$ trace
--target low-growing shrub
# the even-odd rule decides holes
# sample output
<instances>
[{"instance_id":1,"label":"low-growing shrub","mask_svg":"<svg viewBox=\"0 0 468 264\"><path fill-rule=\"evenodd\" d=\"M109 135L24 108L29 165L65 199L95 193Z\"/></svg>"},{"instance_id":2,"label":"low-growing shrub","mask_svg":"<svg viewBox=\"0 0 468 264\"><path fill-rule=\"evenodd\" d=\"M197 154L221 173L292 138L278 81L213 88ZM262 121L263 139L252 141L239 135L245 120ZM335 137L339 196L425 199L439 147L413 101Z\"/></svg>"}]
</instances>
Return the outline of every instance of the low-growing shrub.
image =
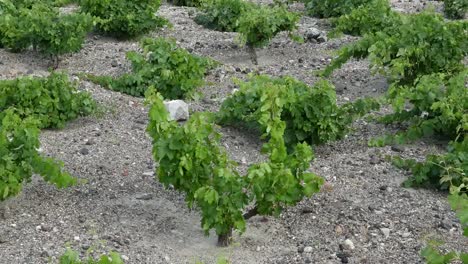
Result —
<instances>
[{"instance_id":1,"label":"low-growing shrub","mask_svg":"<svg viewBox=\"0 0 468 264\"><path fill-rule=\"evenodd\" d=\"M132 63L132 72L117 78L105 76L96 76L88 75L87 78L107 88L135 96L144 96L148 87L154 85L157 89L164 97L172 99L190 97L195 94L195 89L204 83L203 79L208 69L214 66L215 62L209 59L193 55L184 49L178 47L174 41L161 38L154 39L146 38L140 42L144 53L131 52L127 53L127 57Z\"/></svg>"},{"instance_id":2,"label":"low-growing shrub","mask_svg":"<svg viewBox=\"0 0 468 264\"><path fill-rule=\"evenodd\" d=\"M425 161L421 162L418 162L412 159L403 159L395 156L392 160L393 164L397 167L411 171L412 176L404 182L404 186L409 187L430 187L448 191L455 188L459 189L459 192L468 193L468 136L465 136L464 140L460 142L453 141L449 145L447 154L437 155L428 155Z\"/></svg>"},{"instance_id":3,"label":"low-growing shrub","mask_svg":"<svg viewBox=\"0 0 468 264\"><path fill-rule=\"evenodd\" d=\"M100 31L117 37L124 38L134 37L148 32L156 28L161 27L167 23L167 21L155 15L160 6L160 0L102 0L98 1L94 0L80 0L81 12L88 13L98 18L97 27Z\"/></svg>"},{"instance_id":4,"label":"low-growing shrub","mask_svg":"<svg viewBox=\"0 0 468 264\"><path fill-rule=\"evenodd\" d=\"M189 207L197 206L201 210L202 220L202 227L208 235L209 229L215 229L218 236L218 243L223 246L230 243L233 229L244 232L246 224L245 220L257 214L264 215L278 215L285 206L297 204L304 196L309 196L318 191L323 182L322 178L306 171L313 156L311 148L306 144L297 144L292 153L288 155L283 138L285 124L280 118L281 114L282 102L277 90L271 90L262 98L264 105L270 106L261 108L261 125L267 127L265 136L270 137L269 142L264 145L263 152L269 156L268 161L250 166L246 176L241 177L235 169L235 163L229 159L226 151L219 146L220 135L213 125L213 115L206 113L195 113L182 127L175 121L169 121L169 117L160 95L151 90L147 93L147 100L151 106L149 113L150 122L147 129L153 141L153 156L159 165L157 174L160 180L166 187L172 186L177 190L184 192ZM244 214L244 212L250 204L254 207Z\"/></svg>"},{"instance_id":5,"label":"low-growing shrub","mask_svg":"<svg viewBox=\"0 0 468 264\"><path fill-rule=\"evenodd\" d=\"M274 37L280 32L285 31L293 32L297 27L297 23L300 18L298 14L289 11L284 7L275 7L257 6L259 7L249 9L246 13L241 16L238 21L239 25L237 30L241 35L242 40L249 46L256 48L260 48L266 46L270 41Z\"/></svg>"},{"instance_id":6,"label":"low-growing shrub","mask_svg":"<svg viewBox=\"0 0 468 264\"><path fill-rule=\"evenodd\" d=\"M31 180L32 174L40 174L46 181L54 184L58 187L67 187L76 183L76 179L72 177L67 173L63 172L63 165L60 163L50 158L42 157L37 150L40 147L38 121L31 117L24 119L17 115L13 107L8 109L3 109L0 113L0 202L18 194L21 190L23 185Z\"/></svg>"},{"instance_id":7,"label":"low-growing shrub","mask_svg":"<svg viewBox=\"0 0 468 264\"><path fill-rule=\"evenodd\" d=\"M335 89L328 81L322 80L311 87L291 77L273 79L267 76L255 76L246 82L237 81L241 89L224 101L218 114L218 121L222 124L229 124L242 123L252 128L265 132L268 128L261 125L263 109L268 107L262 99L273 89L283 101L281 112L281 119L285 121L285 140L287 144L305 141L312 144L318 144L342 138L349 130L350 125L356 118L365 114L373 109L377 109L379 105L376 101L369 99L361 99L353 103L348 103L341 106L337 106Z\"/></svg>"},{"instance_id":8,"label":"low-growing shrub","mask_svg":"<svg viewBox=\"0 0 468 264\"><path fill-rule=\"evenodd\" d=\"M16 12L16 9L12 2L8 0L4 0L6 1L0 1L0 48L4 48L3 39L5 36L5 26L7 17Z\"/></svg>"},{"instance_id":9,"label":"low-growing shrub","mask_svg":"<svg viewBox=\"0 0 468 264\"><path fill-rule=\"evenodd\" d=\"M68 247L66 251L59 259L59 264L124 264L123 260L122 259L118 253L114 252L109 252L109 256L105 255L100 256L97 260L91 257L88 257L82 260L80 259L79 254L75 251L69 248Z\"/></svg>"},{"instance_id":10,"label":"low-growing shrub","mask_svg":"<svg viewBox=\"0 0 468 264\"><path fill-rule=\"evenodd\" d=\"M201 8L202 12L195 17L195 22L206 27L207 28L227 32L236 32L239 26L239 21L240 17L244 15L249 10L254 8L256 6L252 3L247 1L241 0L211 0L204 3Z\"/></svg>"},{"instance_id":11,"label":"low-growing shrub","mask_svg":"<svg viewBox=\"0 0 468 264\"><path fill-rule=\"evenodd\" d=\"M468 12L468 1L466 0L444 0L444 12L447 17L454 19L461 19L465 18Z\"/></svg>"},{"instance_id":12,"label":"low-growing shrub","mask_svg":"<svg viewBox=\"0 0 468 264\"><path fill-rule=\"evenodd\" d=\"M367 34L361 39L341 49L338 55L324 71L324 76L329 76L335 69L340 67L351 58L369 58L373 72L382 73L390 78L390 82L396 82L400 84L413 84L418 77L434 73L456 73L462 71L464 67L462 61L468 53L468 21L444 21L443 17L432 12L425 12L418 14L403 16L403 22L384 28L380 31Z\"/></svg>"},{"instance_id":13,"label":"low-growing shrub","mask_svg":"<svg viewBox=\"0 0 468 264\"><path fill-rule=\"evenodd\" d=\"M400 133L385 136L371 140L370 144L376 146L381 146L387 144L401 144L416 140L422 137L435 135L445 137L453 140L460 139L460 135L468 133L468 89L465 87L468 82L468 71L466 70L456 75L451 77L440 74L436 74L423 76L416 80L413 85L401 85L395 84L391 85L388 94L388 98L394 109L395 113L384 116L381 120L386 123L392 123L396 122L409 124L408 130ZM405 106L409 103L411 107L409 109Z\"/></svg>"},{"instance_id":14,"label":"low-growing shrub","mask_svg":"<svg viewBox=\"0 0 468 264\"><path fill-rule=\"evenodd\" d=\"M352 10L352 11L337 18L331 19L335 27L330 35L335 36L344 33L352 35L361 36L367 33L374 33L383 29L391 27L396 28L403 22L400 14L392 9L388 0L374 0L368 4Z\"/></svg>"},{"instance_id":15,"label":"low-growing shrub","mask_svg":"<svg viewBox=\"0 0 468 264\"><path fill-rule=\"evenodd\" d=\"M0 80L0 111L4 111L9 108L13 108L15 113L22 118L26 118L31 117L38 121L39 128L60 128L64 126L65 122L73 119L79 116L89 114L95 109L95 102L88 93L82 92L78 92L75 85L71 82L66 74L62 73L52 73L49 77L45 78L24 77L11 80Z\"/></svg>"},{"instance_id":16,"label":"low-growing shrub","mask_svg":"<svg viewBox=\"0 0 468 264\"><path fill-rule=\"evenodd\" d=\"M93 23L91 16L84 14L71 14L61 15L58 9L45 4L40 1L28 8L23 7L16 9L11 9L0 18L0 41L3 46L13 51L18 52L28 48L32 46L41 52L52 57L57 60L58 56L67 53L75 52L80 50L87 34L92 29Z\"/></svg>"},{"instance_id":17,"label":"low-growing shrub","mask_svg":"<svg viewBox=\"0 0 468 264\"><path fill-rule=\"evenodd\" d=\"M296 40L300 39L296 36L292 35L292 31L296 29L299 18L298 14L288 11L286 7L281 5L271 7L259 4L255 4L242 0L213 0L206 3L203 8L204 12L196 17L195 21L200 24L205 25L206 27L222 31L234 31L240 33L239 41L243 44L247 44L253 64L258 64L255 48L260 48L266 46L270 41L274 37L281 31L289 31L292 39Z\"/></svg>"},{"instance_id":18,"label":"low-growing shrub","mask_svg":"<svg viewBox=\"0 0 468 264\"><path fill-rule=\"evenodd\" d=\"M308 11L310 15L322 18L334 17L338 17L342 15L350 13L352 10L367 4L374 0L303 0Z\"/></svg>"}]
</instances>

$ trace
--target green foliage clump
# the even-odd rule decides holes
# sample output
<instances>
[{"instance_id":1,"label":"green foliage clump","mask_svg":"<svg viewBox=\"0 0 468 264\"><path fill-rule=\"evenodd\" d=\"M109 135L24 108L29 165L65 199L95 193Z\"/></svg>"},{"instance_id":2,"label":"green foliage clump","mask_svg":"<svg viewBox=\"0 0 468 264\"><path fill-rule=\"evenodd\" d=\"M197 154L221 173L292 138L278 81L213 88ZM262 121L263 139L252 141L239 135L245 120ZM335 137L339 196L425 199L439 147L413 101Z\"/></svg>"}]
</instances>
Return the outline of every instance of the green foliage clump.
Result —
<instances>
[{"instance_id":1,"label":"green foliage clump","mask_svg":"<svg viewBox=\"0 0 468 264\"><path fill-rule=\"evenodd\" d=\"M401 84L412 84L417 77L434 73L457 73L464 69L462 60L468 53L468 21L444 21L443 17L432 12L424 12L419 14L404 16L402 24L398 23L393 26L385 28L378 32L366 34L362 39L341 49L338 55L324 71L324 76L329 76L335 69L340 67L351 58L369 58L372 70L388 76L392 82L397 82Z\"/></svg>"},{"instance_id":2,"label":"green foliage clump","mask_svg":"<svg viewBox=\"0 0 468 264\"><path fill-rule=\"evenodd\" d=\"M213 0L205 3L202 8L204 12L196 17L195 21L209 28L224 31L233 31L241 33L241 41L251 47L262 47L268 44L272 38L282 31L292 31L296 29L296 25L299 19L299 15L289 11L283 6L268 7L263 5L255 4L242 0Z\"/></svg>"},{"instance_id":3,"label":"green foliage clump","mask_svg":"<svg viewBox=\"0 0 468 264\"><path fill-rule=\"evenodd\" d=\"M31 117L23 119L15 113L14 108L0 111L0 202L8 198L17 195L21 190L23 184L30 181L33 174L41 174L46 181L54 184L60 188L70 186L76 183L76 179L72 177L67 173L63 171L63 164L57 162L50 158L42 157L36 150L40 148L38 122Z\"/></svg>"},{"instance_id":4,"label":"green foliage clump","mask_svg":"<svg viewBox=\"0 0 468 264\"><path fill-rule=\"evenodd\" d=\"M279 32L286 31L291 32L296 29L298 20L301 17L297 14L289 11L283 6L270 7L258 6L258 7L250 9L239 18L237 32L241 33L241 38L248 46L255 47L263 47L267 45L273 37L275 37Z\"/></svg>"},{"instance_id":5,"label":"green foliage clump","mask_svg":"<svg viewBox=\"0 0 468 264\"><path fill-rule=\"evenodd\" d=\"M134 37L148 32L156 28L164 26L167 22L166 20L156 16L155 14L160 6L160 0L102 0L98 1L94 0L80 0L81 12L88 13L98 18L97 27L100 31L117 37L124 38Z\"/></svg>"},{"instance_id":6,"label":"green foliage clump","mask_svg":"<svg viewBox=\"0 0 468 264\"><path fill-rule=\"evenodd\" d=\"M3 39L5 36L5 27L4 29L5 22L5 18L16 11L16 9L12 2L8 0L3 0L5 1L0 1L0 48L4 48Z\"/></svg>"},{"instance_id":7,"label":"green foliage clump","mask_svg":"<svg viewBox=\"0 0 468 264\"><path fill-rule=\"evenodd\" d=\"M193 55L184 49L178 48L174 41L161 38L154 39L146 38L140 42L144 53L131 52L127 53L127 57L132 63L132 73L126 74L118 78L94 76L90 75L87 76L90 80L110 89L135 96L144 96L148 87L154 85L157 89L165 98L176 99L193 96L196 89L204 83L203 79L208 69L212 68L216 63L209 59Z\"/></svg>"},{"instance_id":8,"label":"green foliage clump","mask_svg":"<svg viewBox=\"0 0 468 264\"><path fill-rule=\"evenodd\" d=\"M19 52L32 46L47 55L56 56L80 50L87 34L92 28L93 24L92 17L85 14L73 14L61 15L58 9L40 2L38 2L28 8L22 7L11 9L11 5L0 19L0 41L3 46L16 52Z\"/></svg>"},{"instance_id":9,"label":"green foliage clump","mask_svg":"<svg viewBox=\"0 0 468 264\"><path fill-rule=\"evenodd\" d=\"M285 121L285 140L287 144L306 141L312 144L318 144L339 139L347 133L352 122L358 117L363 115L379 106L376 101L369 99L361 99L353 103L347 103L341 106L336 105L336 93L332 84L325 80L321 80L311 87L291 77L273 79L267 76L254 76L247 82L236 82L241 87L238 91L224 101L218 114L219 123L230 124L241 122L248 126L264 132L268 129L260 122L265 105L262 99L272 90L276 91L283 102L281 112L281 119Z\"/></svg>"},{"instance_id":10,"label":"green foliage clump","mask_svg":"<svg viewBox=\"0 0 468 264\"><path fill-rule=\"evenodd\" d=\"M361 36L367 33L374 33L383 29L383 28L398 27L402 22L401 15L397 12L392 10L388 0L374 0L368 4L352 10L352 11L337 18L332 19L335 29L331 33L332 36L338 35L342 33L359 36Z\"/></svg>"},{"instance_id":11,"label":"green foliage clump","mask_svg":"<svg viewBox=\"0 0 468 264\"><path fill-rule=\"evenodd\" d=\"M451 77L446 80L446 76L442 74L425 75L416 80L413 85L403 85L393 84L390 88L388 94L388 99L391 102L395 112L384 117L380 120L386 123L400 122L398 123L410 123L407 131L393 135L388 135L375 139L370 142L371 145L380 146L394 143L401 144L416 140L422 137L436 135L446 137L453 140L460 139L460 135L468 133L468 89L465 87L468 80L468 71L466 70L456 75ZM408 103L412 106L409 110L404 107Z\"/></svg>"},{"instance_id":12,"label":"green foliage clump","mask_svg":"<svg viewBox=\"0 0 468 264\"><path fill-rule=\"evenodd\" d=\"M304 0L305 5L310 15L322 18L337 17L346 14L350 13L352 10L367 4L374 0Z\"/></svg>"},{"instance_id":13,"label":"green foliage clump","mask_svg":"<svg viewBox=\"0 0 468 264\"><path fill-rule=\"evenodd\" d=\"M109 256L105 255L103 255L97 259L95 259L91 257L89 257L83 260L80 260L79 255L77 252L69 248L68 247L66 251L59 259L59 264L124 264L124 263L119 254L115 252L113 252L109 253Z\"/></svg>"},{"instance_id":14,"label":"green foliage clump","mask_svg":"<svg viewBox=\"0 0 468 264\"><path fill-rule=\"evenodd\" d=\"M425 161L421 162L418 162L412 159L403 159L395 156L392 160L394 165L400 168L412 171L412 176L403 183L407 187L428 187L437 188L443 190L448 190L456 188L460 192L468 193L468 136L463 141L459 142L454 141L449 144L448 152L442 155L428 155Z\"/></svg>"},{"instance_id":15,"label":"green foliage clump","mask_svg":"<svg viewBox=\"0 0 468 264\"><path fill-rule=\"evenodd\" d=\"M9 108L13 108L15 113L22 118L26 118L31 117L38 121L39 128L63 127L65 122L73 119L79 116L89 114L95 109L95 102L88 93L78 92L75 85L69 81L68 76L62 73L52 73L48 78L42 78L24 77L12 80L0 80L0 111L4 111Z\"/></svg>"},{"instance_id":16,"label":"green foliage clump","mask_svg":"<svg viewBox=\"0 0 468 264\"><path fill-rule=\"evenodd\" d=\"M236 32L239 26L239 19L249 10L253 9L256 6L252 3L247 1L241 0L211 0L204 3L201 8L202 12L195 17L195 22L206 27L207 28L225 32Z\"/></svg>"},{"instance_id":17,"label":"green foliage clump","mask_svg":"<svg viewBox=\"0 0 468 264\"><path fill-rule=\"evenodd\" d=\"M218 236L219 245L227 245L230 241L232 230L236 229L242 233L245 229L245 219L256 214L267 215L277 215L286 205L294 205L304 197L319 191L323 179L311 173L306 172L313 157L312 149L306 144L298 144L292 154L287 154L283 136L285 124L280 118L282 102L277 91L272 90L262 98L267 106L262 108L261 124L267 128L265 136L271 137L269 142L264 145L263 152L269 156L269 162L251 165L246 176L240 176L235 169L235 163L229 159L226 151L219 146L220 135L213 126L213 115L206 113L198 113L192 116L182 127L175 121L170 121L161 96L150 89L147 95L147 100L151 106L149 114L150 122L147 129L153 141L153 153L155 160L159 163L158 174L159 180L166 186L172 185L176 189L184 192L189 207L197 206L201 210L202 220L202 228L207 232L214 228ZM256 207L248 213L242 214L247 206L252 204Z\"/></svg>"},{"instance_id":18,"label":"green foliage clump","mask_svg":"<svg viewBox=\"0 0 468 264\"><path fill-rule=\"evenodd\" d=\"M468 1L466 0L444 0L444 11L445 15L449 18L456 19L461 19L465 18L468 11Z\"/></svg>"}]
</instances>

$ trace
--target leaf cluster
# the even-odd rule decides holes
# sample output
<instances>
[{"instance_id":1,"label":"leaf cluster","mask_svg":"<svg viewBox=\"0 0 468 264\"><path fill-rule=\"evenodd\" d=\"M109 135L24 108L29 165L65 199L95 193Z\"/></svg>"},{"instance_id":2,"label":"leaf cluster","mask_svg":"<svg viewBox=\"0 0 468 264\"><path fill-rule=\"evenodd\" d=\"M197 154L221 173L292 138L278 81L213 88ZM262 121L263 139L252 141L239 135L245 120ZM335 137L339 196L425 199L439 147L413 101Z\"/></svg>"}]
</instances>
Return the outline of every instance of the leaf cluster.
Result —
<instances>
[{"instance_id":1,"label":"leaf cluster","mask_svg":"<svg viewBox=\"0 0 468 264\"><path fill-rule=\"evenodd\" d=\"M390 136L386 136L373 140L370 144L379 146L392 143L401 144L416 140L422 137L436 135L446 137L452 140L460 139L460 136L468 132L468 89L466 89L466 84L468 80L467 69L458 74L450 77L440 74L425 75L417 79L413 85L403 85L393 84L390 88L388 94L388 98L394 109L394 113L385 116L380 120L385 123L410 123L407 131ZM412 106L409 110L406 106L407 102Z\"/></svg>"},{"instance_id":2,"label":"leaf cluster","mask_svg":"<svg viewBox=\"0 0 468 264\"><path fill-rule=\"evenodd\" d=\"M102 0L98 1L94 0L81 0L80 3L81 11L84 13L88 13L97 18L97 29L105 33L121 38L131 38L148 32L156 28L161 27L167 24L166 20L155 15L161 5L160 0Z\"/></svg>"},{"instance_id":3,"label":"leaf cluster","mask_svg":"<svg viewBox=\"0 0 468 264\"><path fill-rule=\"evenodd\" d=\"M236 32L239 26L239 19L250 10L256 7L252 2L241 0L210 0L208 1L204 1L201 7L202 12L198 14L195 18L195 22L206 27L207 28L225 32Z\"/></svg>"},{"instance_id":4,"label":"leaf cluster","mask_svg":"<svg viewBox=\"0 0 468 264\"><path fill-rule=\"evenodd\" d=\"M40 1L36 3L24 6L19 4L16 6L5 0L0 5L0 41L0 45L17 52L24 50L32 46L45 54L56 56L80 50L87 34L93 28L93 22L92 17L86 14L60 14L57 8Z\"/></svg>"},{"instance_id":5,"label":"leaf cluster","mask_svg":"<svg viewBox=\"0 0 468 264\"><path fill-rule=\"evenodd\" d=\"M367 4L354 9L348 13L344 14L337 18L332 18L332 23L335 27L329 35L333 37L343 33L356 36L361 36L367 33L374 33L386 28L397 28L402 22L402 18L400 14L392 9L388 0L374 0Z\"/></svg>"},{"instance_id":6,"label":"leaf cluster","mask_svg":"<svg viewBox=\"0 0 468 264\"><path fill-rule=\"evenodd\" d=\"M0 112L0 202L17 194L21 191L23 184L30 181L33 174L37 174L42 175L45 180L61 188L76 184L76 179L63 171L63 164L56 161L50 158L42 157L37 150L40 146L39 137L38 121L31 117L24 119L17 115L13 109L8 109Z\"/></svg>"},{"instance_id":7,"label":"leaf cluster","mask_svg":"<svg viewBox=\"0 0 468 264\"><path fill-rule=\"evenodd\" d=\"M146 38L141 41L143 53L131 52L127 52L127 58L132 62L132 72L116 78L105 76L96 76L88 75L87 78L107 88L135 96L143 96L148 87L153 85L165 97L171 99L176 99L193 96L196 89L204 83L203 79L207 71L215 65L215 62L209 59L194 55L183 49L177 47L175 41L162 38L150 39L152 38Z\"/></svg>"},{"instance_id":8,"label":"leaf cluster","mask_svg":"<svg viewBox=\"0 0 468 264\"><path fill-rule=\"evenodd\" d=\"M338 55L324 71L324 75L328 76L335 70L352 58L369 58L373 72L381 73L389 77L392 82L397 82L401 84L412 84L419 76L435 73L457 73L464 69L462 60L468 53L468 34L466 21L444 21L443 17L432 12L424 12L419 14L409 15L402 17L402 23L395 23L374 33L365 34L362 39L341 49Z\"/></svg>"},{"instance_id":9,"label":"leaf cluster","mask_svg":"<svg viewBox=\"0 0 468 264\"><path fill-rule=\"evenodd\" d=\"M263 215L277 215L285 206L297 203L305 196L309 196L318 191L324 179L305 171L313 157L312 149L306 143L298 144L292 154L287 154L283 138L285 123L280 120L282 101L274 89L262 98L269 107L262 108L262 125L267 127L266 136L270 137L269 142L264 145L263 152L269 156L269 161L250 166L247 175L241 177L236 170L236 166L219 143L221 135L213 125L214 115L207 113L196 113L184 125L180 126L174 121L170 121L161 96L153 90L148 90L147 101L151 106L149 114L150 123L147 129L153 141L153 155L159 166L157 174L161 182L166 186L172 186L176 189L185 193L189 207L197 206L201 211L203 229L208 233L209 229L214 229L218 235L230 234L233 228L242 232L245 230L245 219L243 213L247 206L255 204L256 212Z\"/></svg>"},{"instance_id":10,"label":"leaf cluster","mask_svg":"<svg viewBox=\"0 0 468 264\"><path fill-rule=\"evenodd\" d=\"M312 144L318 144L342 138L348 131L351 124L356 118L364 115L370 111L377 109L380 105L373 99L360 99L355 102L338 106L336 102L336 93L332 84L324 80L320 80L312 87L291 77L286 77L274 79L267 76L251 76L248 82L236 82L241 87L238 91L224 101L218 114L218 121L222 124L232 124L241 123L264 132L268 128L261 121L263 109L270 106L265 105L264 97L273 90L277 92L282 101L281 118L286 124L284 136L287 144L305 141Z\"/></svg>"},{"instance_id":11,"label":"leaf cluster","mask_svg":"<svg viewBox=\"0 0 468 264\"><path fill-rule=\"evenodd\" d=\"M124 264L124 263L119 254L115 252L111 252L110 251L109 256L105 255L100 256L97 260L91 257L89 257L83 260L80 260L79 255L77 252L69 248L68 247L66 251L59 259L59 264Z\"/></svg>"},{"instance_id":12,"label":"leaf cluster","mask_svg":"<svg viewBox=\"0 0 468 264\"><path fill-rule=\"evenodd\" d=\"M256 4L243 0L211 0L204 3L202 7L203 13L198 15L194 21L209 28L221 31L231 31L240 33L240 41L251 47L262 47L267 45L272 38L282 31L292 31L296 29L299 18L298 14L288 11L285 6L276 6L270 7L260 4Z\"/></svg>"},{"instance_id":13,"label":"leaf cluster","mask_svg":"<svg viewBox=\"0 0 468 264\"><path fill-rule=\"evenodd\" d=\"M342 15L350 13L352 10L365 5L366 5L374 0L303 0L309 15L321 18L338 17Z\"/></svg>"},{"instance_id":14,"label":"leaf cluster","mask_svg":"<svg viewBox=\"0 0 468 264\"><path fill-rule=\"evenodd\" d=\"M453 19L461 19L465 18L468 12L468 1L466 0L444 0L444 12L447 17Z\"/></svg>"},{"instance_id":15,"label":"leaf cluster","mask_svg":"<svg viewBox=\"0 0 468 264\"><path fill-rule=\"evenodd\" d=\"M26 118L31 117L38 121L39 128L60 128L64 126L67 121L77 118L79 116L90 114L95 108L95 103L89 93L82 92L78 92L74 83L70 82L67 74L54 72L48 78L23 77L12 80L0 80L0 111L4 111L10 108L18 115L22 118Z\"/></svg>"},{"instance_id":16,"label":"leaf cluster","mask_svg":"<svg viewBox=\"0 0 468 264\"><path fill-rule=\"evenodd\" d=\"M249 46L254 47L263 47L267 45L273 37L275 37L279 32L286 31L291 32L295 30L300 17L298 14L289 11L283 6L265 7L267 6L260 6L250 9L249 11L242 15L238 21L239 26L237 30L241 36L241 40Z\"/></svg>"},{"instance_id":17,"label":"leaf cluster","mask_svg":"<svg viewBox=\"0 0 468 264\"><path fill-rule=\"evenodd\" d=\"M404 182L404 186L409 187L424 187L437 188L443 190L451 190L452 192L455 190L459 193L468 193L468 137L465 136L464 140L460 142L450 142L447 153L440 155L428 155L425 161L422 162L418 162L412 159L402 159L398 157L394 157L392 161L394 165L400 168L412 171L412 176Z\"/></svg>"}]
</instances>

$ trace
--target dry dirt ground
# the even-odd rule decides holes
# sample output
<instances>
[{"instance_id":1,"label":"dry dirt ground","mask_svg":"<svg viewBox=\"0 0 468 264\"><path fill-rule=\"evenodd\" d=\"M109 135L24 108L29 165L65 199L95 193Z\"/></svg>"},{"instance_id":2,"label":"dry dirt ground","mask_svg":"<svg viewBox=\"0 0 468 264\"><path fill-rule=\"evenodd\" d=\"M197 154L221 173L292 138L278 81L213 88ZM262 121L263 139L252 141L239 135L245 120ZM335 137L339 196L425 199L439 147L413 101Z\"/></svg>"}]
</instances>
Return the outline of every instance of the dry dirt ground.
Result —
<instances>
[{"instance_id":1,"label":"dry dirt ground","mask_svg":"<svg viewBox=\"0 0 468 264\"><path fill-rule=\"evenodd\" d=\"M312 164L313 170L326 179L330 186L327 190L288 209L278 218L255 217L249 220L247 230L242 236L235 235L235 244L227 248L216 248L216 236L203 236L198 212L187 210L182 194L163 188L154 177L150 141L145 132L147 109L140 99L105 90L98 86L78 79L75 75L81 72L117 75L130 69L125 57L126 51L138 49L137 41L118 41L98 35L90 35L81 52L63 58L60 68L68 71L78 81L81 89L91 92L100 105L99 113L71 122L64 130L44 130L41 137L43 153L64 161L67 171L88 182L73 188L58 190L35 177L32 183L26 185L21 195L6 202L9 209L5 219L0 219L0 264L33 263L55 263L67 244L84 255L88 252L103 253L112 250L120 252L127 263L216 263L216 259L224 257L234 263L423 263L418 252L431 240L446 241L442 248L462 250L468 248L468 240L462 236L459 223L446 201L446 194L430 190L404 189L399 184L409 176L384 160L385 155L399 155L421 159L427 153L443 151L442 145L436 142L423 141L402 147L368 148L366 143L368 139L386 132L396 131L397 127L377 125L364 119L356 122L353 131L343 140L315 147L316 157ZM169 19L174 28L152 32L151 36L175 37L180 45L198 54L211 57L223 63L206 77L207 85L199 90L206 96L197 102L189 102L192 111L217 111L221 101L235 88L232 77L245 78L248 72L255 71L274 76L291 75L312 85L317 79L311 71L325 67L335 50L353 39L346 37L321 43L294 44L283 34L274 39L270 46L259 52L259 67L250 64L248 53L235 42L236 34L207 30L192 21L196 9L163 5L158 14ZM364 96L382 95L388 86L381 76L371 76L366 61L352 61L332 76L341 102ZM31 51L15 54L0 49L0 78L4 79L26 74L47 75L48 59ZM223 143L233 159L239 161L242 169L261 159L259 152L261 143L257 136L235 128L222 128ZM328 30L327 22L305 16L300 22L299 31L304 32L312 28ZM394 1L394 7L407 12L418 11L428 4L423 1Z\"/></svg>"}]
</instances>

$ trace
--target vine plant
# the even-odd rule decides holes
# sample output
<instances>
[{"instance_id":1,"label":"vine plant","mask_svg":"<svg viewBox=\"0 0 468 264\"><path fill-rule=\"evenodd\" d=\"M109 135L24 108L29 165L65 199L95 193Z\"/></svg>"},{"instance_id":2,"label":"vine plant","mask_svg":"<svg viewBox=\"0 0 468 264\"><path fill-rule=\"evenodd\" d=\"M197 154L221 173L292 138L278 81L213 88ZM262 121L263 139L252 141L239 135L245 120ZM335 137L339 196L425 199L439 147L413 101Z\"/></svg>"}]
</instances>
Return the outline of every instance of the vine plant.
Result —
<instances>
[{"instance_id":1,"label":"vine plant","mask_svg":"<svg viewBox=\"0 0 468 264\"><path fill-rule=\"evenodd\" d=\"M162 38L150 39L152 38L145 38L141 40L142 53L132 52L127 52L127 58L132 62L132 72L128 73L116 78L108 76L85 75L85 78L112 90L122 92L134 96L144 96L146 91L149 86L154 85L163 96L170 99L177 99L189 97L194 97L196 94L196 89L204 83L203 79L208 70L215 66L216 62L210 59L191 54L187 50L177 47L175 41Z\"/></svg>"},{"instance_id":2,"label":"vine plant","mask_svg":"<svg viewBox=\"0 0 468 264\"><path fill-rule=\"evenodd\" d=\"M317 144L340 139L344 137L353 121L371 111L379 108L379 101L369 98L365 98L339 106L336 101L336 93L332 84L325 80L318 81L312 87L291 77L273 78L263 75L253 76L247 81L235 80L240 87L238 91L224 101L217 115L218 122L222 124L235 124L240 123L245 126L264 132L268 130L265 122L262 122L262 110L267 102L261 99L274 90L284 102L281 106L281 119L285 122L286 126L284 133L284 137L287 145L305 141L311 144Z\"/></svg>"},{"instance_id":3,"label":"vine plant","mask_svg":"<svg viewBox=\"0 0 468 264\"><path fill-rule=\"evenodd\" d=\"M148 132L153 140L153 155L159 166L157 174L161 182L166 186L172 185L176 189L185 193L188 206L200 208L202 217L202 227L208 235L209 229L214 229L218 235L218 245L227 246L231 241L233 230L237 230L241 233L245 231L246 225L245 221L255 215L278 215L285 206L297 204L304 196L309 196L319 191L323 179L310 172L306 172L313 157L312 149L305 143L297 144L293 152L288 155L283 138L285 123L281 119L281 107L284 102L278 95L277 91L273 90L262 99L266 105L262 109L261 123L267 127L265 137L269 136L269 140L261 150L270 157L268 161L250 166L247 175L241 177L235 169L235 164L228 156L225 150L219 146L220 135L213 125L214 117L208 113L196 113L181 127L174 121L170 121L161 96L152 89L147 93L147 100L150 105ZM246 211L247 207L252 205L251 209Z\"/></svg>"}]
</instances>

